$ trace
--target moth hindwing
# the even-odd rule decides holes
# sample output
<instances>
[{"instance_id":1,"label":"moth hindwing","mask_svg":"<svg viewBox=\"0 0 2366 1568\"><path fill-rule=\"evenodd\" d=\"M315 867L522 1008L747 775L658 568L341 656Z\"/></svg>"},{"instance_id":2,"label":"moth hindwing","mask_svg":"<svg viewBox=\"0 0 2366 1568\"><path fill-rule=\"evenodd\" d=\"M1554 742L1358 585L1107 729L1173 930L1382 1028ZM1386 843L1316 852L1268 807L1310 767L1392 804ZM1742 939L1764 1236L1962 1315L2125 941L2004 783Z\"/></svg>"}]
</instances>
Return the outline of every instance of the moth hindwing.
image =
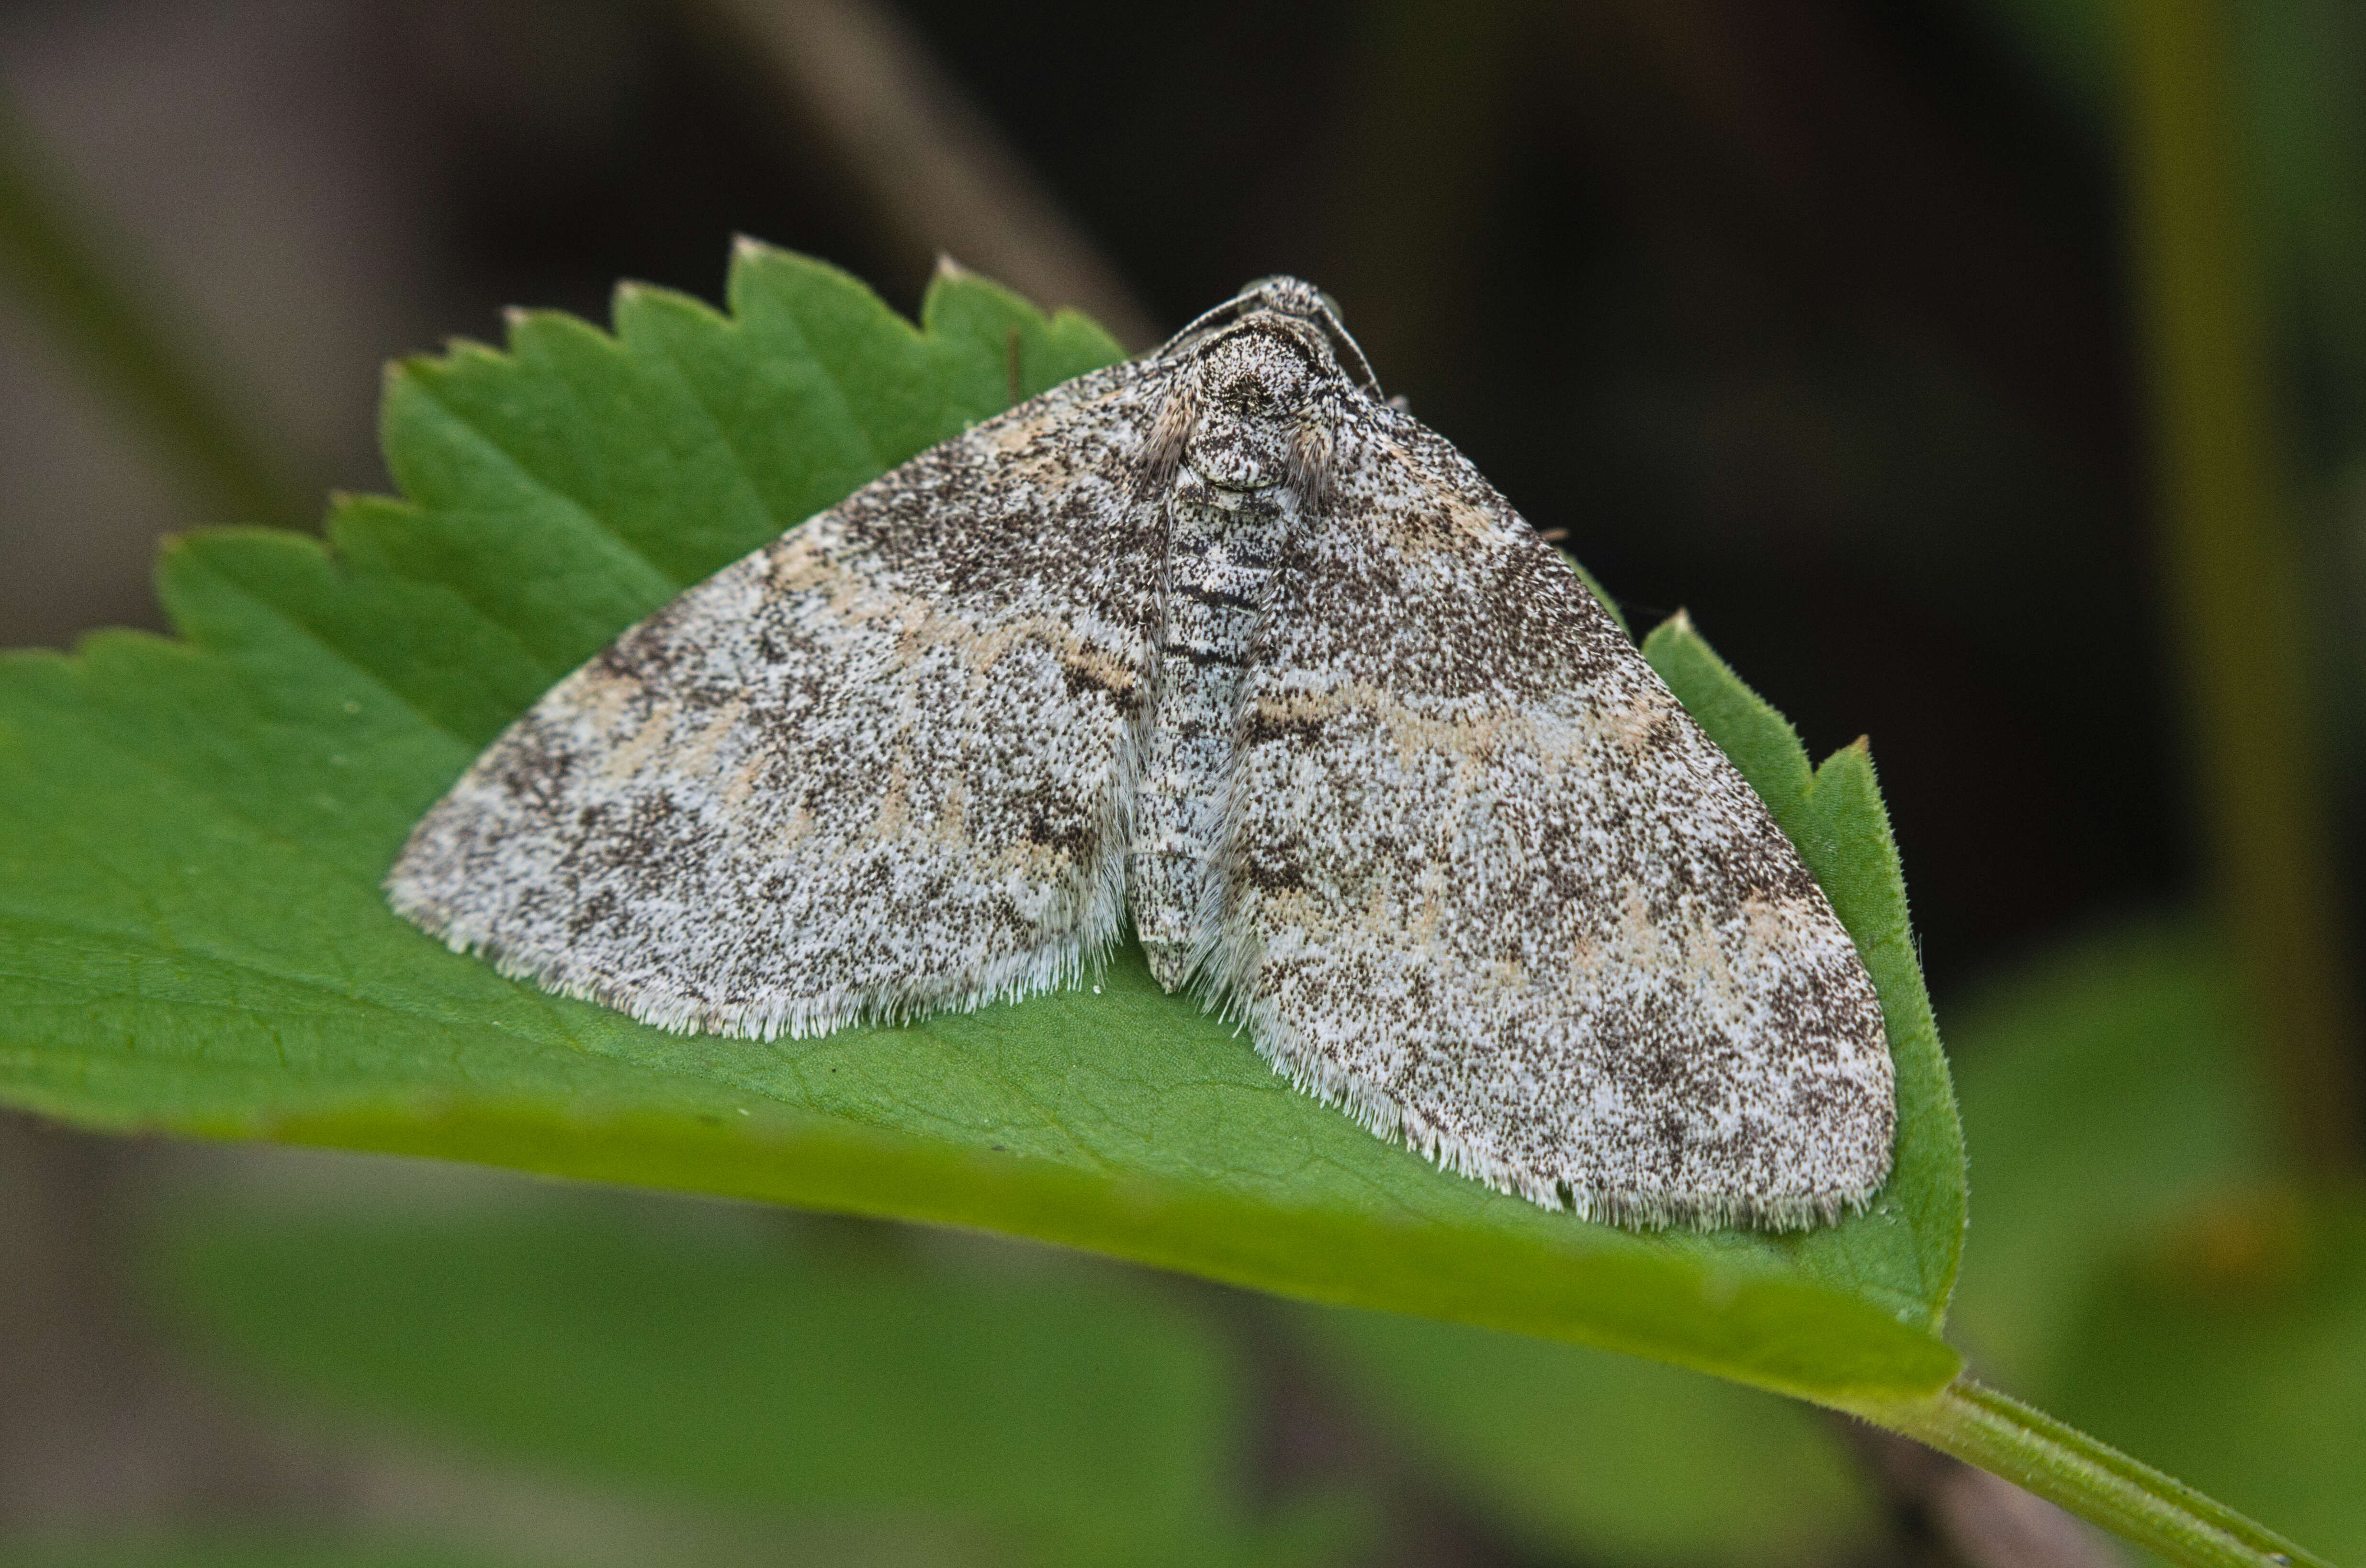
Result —
<instances>
[{"instance_id":1,"label":"moth hindwing","mask_svg":"<svg viewBox=\"0 0 2366 1568\"><path fill-rule=\"evenodd\" d=\"M566 678L498 739L414 830L386 884L399 913L508 972L668 1028L772 1039L1019 997L1076 981L1132 926L1162 986L1192 989L1247 1025L1256 1048L1296 1084L1452 1170L1542 1204L1626 1225L1803 1226L1865 1205L1888 1175L1895 1110L1891 1064L1874 988L1846 931L1772 816L1576 577L1454 447L1386 400L1324 296L1279 277L1256 283L1145 358L1081 376L932 449L684 593Z\"/></svg>"}]
</instances>

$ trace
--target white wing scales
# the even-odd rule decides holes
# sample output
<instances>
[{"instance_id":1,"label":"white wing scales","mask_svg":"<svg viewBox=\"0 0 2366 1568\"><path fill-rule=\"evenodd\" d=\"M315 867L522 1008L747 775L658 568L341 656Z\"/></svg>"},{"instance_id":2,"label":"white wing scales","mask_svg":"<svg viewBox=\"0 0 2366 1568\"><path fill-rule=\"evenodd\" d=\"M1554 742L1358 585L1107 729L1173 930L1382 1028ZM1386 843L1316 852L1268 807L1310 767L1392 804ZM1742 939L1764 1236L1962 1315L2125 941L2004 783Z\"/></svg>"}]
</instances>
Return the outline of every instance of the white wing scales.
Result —
<instances>
[{"instance_id":1,"label":"white wing scales","mask_svg":"<svg viewBox=\"0 0 2366 1568\"><path fill-rule=\"evenodd\" d=\"M1322 527L1303 531L1252 659L1244 707L1218 988L1248 1020L1261 1049L1299 1083L1458 1170L1539 1202L1623 1223L1798 1226L1864 1204L1887 1178L1894 1124L1892 1070L1876 994L1847 934L1763 805L1560 561L1451 447L1405 417L1379 409L1359 450L1341 466Z\"/></svg>"},{"instance_id":2,"label":"white wing scales","mask_svg":"<svg viewBox=\"0 0 2366 1568\"><path fill-rule=\"evenodd\" d=\"M1126 468L1146 434L1140 377L1102 372L977 427L691 589L562 682L503 734L416 829L387 883L393 906L456 947L485 953L507 970L664 1026L770 1037L1037 991L1069 980L1118 935L1131 784L1156 597L1133 565L1155 548Z\"/></svg>"}]
</instances>

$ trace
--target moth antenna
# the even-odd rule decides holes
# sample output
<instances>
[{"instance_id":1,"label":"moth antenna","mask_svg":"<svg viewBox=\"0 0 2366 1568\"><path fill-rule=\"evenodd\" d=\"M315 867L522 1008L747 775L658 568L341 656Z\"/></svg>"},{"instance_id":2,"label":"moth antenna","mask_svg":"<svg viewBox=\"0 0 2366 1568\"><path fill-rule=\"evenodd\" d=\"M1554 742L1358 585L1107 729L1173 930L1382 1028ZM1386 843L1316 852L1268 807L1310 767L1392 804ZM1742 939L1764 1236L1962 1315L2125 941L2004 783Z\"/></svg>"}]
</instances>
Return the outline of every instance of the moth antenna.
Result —
<instances>
[{"instance_id":1,"label":"moth antenna","mask_svg":"<svg viewBox=\"0 0 2366 1568\"><path fill-rule=\"evenodd\" d=\"M1191 342L1239 319L1251 297L1250 292L1245 290L1242 295L1203 312L1177 331L1156 353L1161 355L1172 353Z\"/></svg>"},{"instance_id":2,"label":"moth antenna","mask_svg":"<svg viewBox=\"0 0 2366 1568\"><path fill-rule=\"evenodd\" d=\"M1378 378L1363 351L1345 326L1335 300L1310 284L1286 275L1274 275L1246 284L1235 297L1197 317L1166 342L1159 353L1171 353L1259 309L1277 311L1315 326L1326 339L1334 358L1368 396L1403 409L1397 400L1384 398Z\"/></svg>"},{"instance_id":3,"label":"moth antenna","mask_svg":"<svg viewBox=\"0 0 2366 1568\"><path fill-rule=\"evenodd\" d=\"M1375 399L1396 405L1400 399L1384 398L1376 375L1357 341L1349 334L1327 296L1322 296L1319 307L1319 320L1335 355L1366 394Z\"/></svg>"}]
</instances>

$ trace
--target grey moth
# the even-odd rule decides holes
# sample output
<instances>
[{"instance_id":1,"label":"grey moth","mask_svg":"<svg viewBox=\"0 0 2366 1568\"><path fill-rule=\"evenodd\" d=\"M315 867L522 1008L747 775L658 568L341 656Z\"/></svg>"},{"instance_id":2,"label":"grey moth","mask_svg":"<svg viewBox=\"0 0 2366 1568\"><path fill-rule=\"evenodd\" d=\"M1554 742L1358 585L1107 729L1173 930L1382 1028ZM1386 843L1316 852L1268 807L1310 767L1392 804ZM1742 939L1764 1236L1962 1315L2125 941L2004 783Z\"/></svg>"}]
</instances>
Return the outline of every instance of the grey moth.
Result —
<instances>
[{"instance_id":1,"label":"grey moth","mask_svg":"<svg viewBox=\"0 0 2366 1568\"><path fill-rule=\"evenodd\" d=\"M1256 282L1143 358L1083 375L945 441L678 597L563 680L504 733L415 828L385 883L394 909L444 941L546 987L663 1026L777 1042L1076 984L1132 929L1159 983L1222 1009L1290 1081L1454 1170L1541 1204L1628 1226L1812 1226L1865 1205L1888 1176L1895 1115L1892 1066L1875 989L1849 936L1784 833L1572 572L1453 446L1387 400L1328 297L1296 279Z\"/></svg>"}]
</instances>

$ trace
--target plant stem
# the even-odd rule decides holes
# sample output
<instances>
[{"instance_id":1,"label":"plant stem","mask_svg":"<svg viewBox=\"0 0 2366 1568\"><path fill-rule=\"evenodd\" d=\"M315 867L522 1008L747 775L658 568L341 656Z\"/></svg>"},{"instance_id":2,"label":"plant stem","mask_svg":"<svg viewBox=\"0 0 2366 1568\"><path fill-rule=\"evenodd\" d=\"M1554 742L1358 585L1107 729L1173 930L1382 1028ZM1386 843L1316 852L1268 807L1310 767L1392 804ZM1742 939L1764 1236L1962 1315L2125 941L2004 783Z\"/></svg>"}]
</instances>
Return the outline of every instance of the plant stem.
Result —
<instances>
[{"instance_id":1,"label":"plant stem","mask_svg":"<svg viewBox=\"0 0 2366 1568\"><path fill-rule=\"evenodd\" d=\"M2333 1568L2332 1564L2175 1480L2036 1410L1966 1377L1928 1398L1837 1405L1851 1414L1988 1470L2137 1545L2191 1568L2260 1568L2285 1564Z\"/></svg>"},{"instance_id":2,"label":"plant stem","mask_svg":"<svg viewBox=\"0 0 2366 1568\"><path fill-rule=\"evenodd\" d=\"M2353 1002L2306 677L2307 619L2286 496L2266 341L2241 196L2224 0L2137 0L2122 7L2130 50L2129 148L2134 251L2152 405L2154 460L2170 626L2184 668L2210 877L2241 969L2252 1034L2282 1104L2285 1140L2313 1174L2334 1179L2355 1168L2358 1096L2352 1054Z\"/></svg>"},{"instance_id":3,"label":"plant stem","mask_svg":"<svg viewBox=\"0 0 2366 1568\"><path fill-rule=\"evenodd\" d=\"M119 261L122 246L105 242L41 156L30 132L6 102L0 100L0 280L58 337L112 404L135 422L217 520L304 527L313 515L307 493L270 442L250 430L218 394L220 370L192 356L168 325L169 311L139 297Z\"/></svg>"}]
</instances>

